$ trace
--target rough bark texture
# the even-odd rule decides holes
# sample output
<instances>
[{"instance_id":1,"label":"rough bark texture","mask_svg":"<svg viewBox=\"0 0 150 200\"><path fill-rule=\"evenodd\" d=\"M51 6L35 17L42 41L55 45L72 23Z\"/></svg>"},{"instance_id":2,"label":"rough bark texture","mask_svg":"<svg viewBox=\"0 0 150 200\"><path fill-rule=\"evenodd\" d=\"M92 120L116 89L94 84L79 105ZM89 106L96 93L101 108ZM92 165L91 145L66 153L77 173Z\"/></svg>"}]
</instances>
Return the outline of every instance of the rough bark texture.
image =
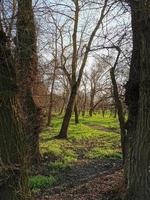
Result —
<instances>
[{"instance_id":1,"label":"rough bark texture","mask_svg":"<svg viewBox=\"0 0 150 200\"><path fill-rule=\"evenodd\" d=\"M132 73L132 78L136 77L135 81L132 88L134 87L133 93L134 97L129 95L130 102L134 100L136 96L136 101L134 106L130 104L130 111L129 115L130 119L129 133L134 135L134 141L132 136L130 141L129 168L129 172L127 194L125 198L127 200L150 200L150 48L149 50L150 44L150 9L150 0L146 1L147 0L142 0L139 2L131 1L132 18L133 32L134 38L133 36L134 48L131 68L132 72L136 69L136 73L133 75ZM137 106L138 100L138 89L139 91L139 103ZM133 117L131 122L131 113ZM131 72L130 74L130 80L131 80ZM137 68L133 68L134 65ZM130 88L132 86L130 83ZM133 113L134 109L136 111ZM132 121L132 126L130 125ZM137 60L134 58L138 58Z\"/></svg>"},{"instance_id":2,"label":"rough bark texture","mask_svg":"<svg viewBox=\"0 0 150 200\"><path fill-rule=\"evenodd\" d=\"M36 40L36 35L34 17L32 7L32 0L18 0L18 4L17 27L17 41L18 73L18 77L19 84L21 88L20 95L21 103L23 108L24 114L24 118L26 128L26 132L30 146L30 150L31 160L32 163L38 163L40 159L39 146L39 141L38 141L40 129L40 125L39 120L40 116L40 108L38 108L34 101L32 93L33 85L36 79L37 73L37 63Z\"/></svg>"},{"instance_id":3,"label":"rough bark texture","mask_svg":"<svg viewBox=\"0 0 150 200\"><path fill-rule=\"evenodd\" d=\"M25 136L22 125L21 120L21 116L20 118L21 112L20 107L18 103L17 94L18 90L16 82L16 75L14 61L10 50L7 46L7 38L2 28L2 26L0 23L0 200L25 200L30 199L28 188L28 180L26 168L27 166L27 162L26 145Z\"/></svg>"},{"instance_id":4,"label":"rough bark texture","mask_svg":"<svg viewBox=\"0 0 150 200\"><path fill-rule=\"evenodd\" d=\"M125 172L128 182L132 174L132 166L134 161L132 159L132 153L136 137L136 129L138 113L139 90L139 80L140 60L140 47L139 40L140 42L139 25L139 12L137 8L136 8L138 5L138 3L133 3L133 5L131 4L132 25L133 39L133 47L131 63L129 76L129 80L127 84L126 85L126 92L125 96L126 103L128 107L128 120L126 125L127 131L127 136L128 150L127 154L128 164L129 165L125 166Z\"/></svg>"}]
</instances>

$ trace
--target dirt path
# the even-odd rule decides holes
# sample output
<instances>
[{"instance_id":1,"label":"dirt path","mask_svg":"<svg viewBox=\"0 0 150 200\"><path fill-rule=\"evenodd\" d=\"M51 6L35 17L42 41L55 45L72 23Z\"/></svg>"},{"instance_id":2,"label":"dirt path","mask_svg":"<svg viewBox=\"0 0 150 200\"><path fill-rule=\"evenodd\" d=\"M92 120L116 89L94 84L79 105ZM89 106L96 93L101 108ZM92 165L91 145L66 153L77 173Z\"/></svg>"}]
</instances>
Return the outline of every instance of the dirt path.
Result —
<instances>
[{"instance_id":1,"label":"dirt path","mask_svg":"<svg viewBox=\"0 0 150 200\"><path fill-rule=\"evenodd\" d=\"M112 171L106 172L84 183L66 190L65 191L58 194L47 196L47 198L42 198L42 200L47 200L45 199L52 200L120 200L120 196L118 195L120 191L119 190L120 186L122 183L122 173L120 170L116 171Z\"/></svg>"},{"instance_id":2,"label":"dirt path","mask_svg":"<svg viewBox=\"0 0 150 200\"><path fill-rule=\"evenodd\" d=\"M87 125L90 127L97 130L108 132L120 133L119 129L117 128L110 128L112 127L109 128L104 126L96 125Z\"/></svg>"},{"instance_id":3,"label":"dirt path","mask_svg":"<svg viewBox=\"0 0 150 200\"><path fill-rule=\"evenodd\" d=\"M88 160L84 160L78 161L77 165L63 171L60 171L60 179L55 187L42 191L41 191L40 195L36 197L36 199L41 200L75 200L79 200L77 199L84 200L99 200L112 199L112 195L109 194L110 198L106 197L109 193L114 193L113 191L116 186L117 189L118 180L119 182L122 178L121 167L122 167L121 162L120 160L108 160L105 159L101 160L94 160L90 161ZM115 173L119 173L119 177L117 174L117 182ZM113 186L112 184L113 181Z\"/></svg>"}]
</instances>

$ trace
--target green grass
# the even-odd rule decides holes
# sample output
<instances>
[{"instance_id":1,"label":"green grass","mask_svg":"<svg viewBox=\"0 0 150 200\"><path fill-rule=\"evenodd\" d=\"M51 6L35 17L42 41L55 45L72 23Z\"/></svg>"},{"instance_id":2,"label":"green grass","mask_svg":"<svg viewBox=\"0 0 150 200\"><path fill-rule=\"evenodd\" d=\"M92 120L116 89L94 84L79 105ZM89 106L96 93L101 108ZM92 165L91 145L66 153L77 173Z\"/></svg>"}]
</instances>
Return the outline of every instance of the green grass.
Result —
<instances>
[{"instance_id":1,"label":"green grass","mask_svg":"<svg viewBox=\"0 0 150 200\"><path fill-rule=\"evenodd\" d=\"M47 176L37 175L39 176L34 176L30 177L29 182L29 186L32 190L36 189L40 189L47 188L53 185L56 181L56 180L53 176L49 175L51 176Z\"/></svg>"},{"instance_id":2,"label":"green grass","mask_svg":"<svg viewBox=\"0 0 150 200\"><path fill-rule=\"evenodd\" d=\"M62 117L55 117L52 122L53 126L50 130L46 130L41 133L40 140L40 146L41 152L44 157L48 157L47 161L46 161L45 165L49 171L50 176L35 176L30 178L30 187L33 189L43 188L52 186L55 183L56 179L55 177L59 177L60 170L64 170L71 167L76 164L81 157L81 153L83 159L101 159L105 158L110 159L119 159L122 157L120 147L120 134L111 131L107 132L96 129L94 126L102 126L108 128L119 128L118 122L116 118L110 117L108 113L104 119L101 115L94 115L91 117L86 116L84 117L80 117L80 123L77 125L74 124L74 115L72 118L69 126L68 135L68 140L61 140L53 139L54 136L58 135L61 125L62 121Z\"/></svg>"},{"instance_id":3,"label":"green grass","mask_svg":"<svg viewBox=\"0 0 150 200\"><path fill-rule=\"evenodd\" d=\"M44 155L44 154L48 155L52 158L63 162L67 164L67 163L69 164L77 160L77 156L76 152L72 149L74 147L72 147L70 142L63 140L64 141L60 140L52 139L51 141L51 139L47 141L41 142L40 146L42 154Z\"/></svg>"},{"instance_id":4,"label":"green grass","mask_svg":"<svg viewBox=\"0 0 150 200\"><path fill-rule=\"evenodd\" d=\"M121 159L122 157L122 155L120 151L119 150L106 148L107 149L103 148L96 148L98 147L94 148L86 154L86 157L91 159L100 158L111 158L111 159L113 158L118 159L116 158Z\"/></svg>"},{"instance_id":5,"label":"green grass","mask_svg":"<svg viewBox=\"0 0 150 200\"><path fill-rule=\"evenodd\" d=\"M88 116L82 117L82 123L88 125L98 126L100 125L107 128L119 128L118 119L113 117L111 117L109 113L106 113L104 118L100 115L98 114L94 115L91 117Z\"/></svg>"},{"instance_id":6,"label":"green grass","mask_svg":"<svg viewBox=\"0 0 150 200\"><path fill-rule=\"evenodd\" d=\"M54 162L57 161L62 163L62 169L64 166L70 165L70 163L74 163L77 161L79 154L78 152L81 150L85 151L85 157L91 149L95 147L97 149L102 150L101 152L106 152L102 149L110 148L107 154L111 154L107 156L109 157L114 157L112 153L115 149L120 149L120 135L111 131L108 132L95 129L91 126L103 126L107 128L117 128L119 127L117 119L109 116L107 113L104 119L101 115L93 115L93 117L80 117L80 123L77 125L74 124L74 117L72 117L69 128L68 133L68 140L61 140L51 139L58 134L61 126L62 121L62 117L55 117L53 120L53 127L51 130L45 131L41 134L41 144L40 144L42 155L47 154L51 157L55 158ZM104 157L102 153L100 153L99 158ZM53 163L50 165L55 166Z\"/></svg>"}]
</instances>

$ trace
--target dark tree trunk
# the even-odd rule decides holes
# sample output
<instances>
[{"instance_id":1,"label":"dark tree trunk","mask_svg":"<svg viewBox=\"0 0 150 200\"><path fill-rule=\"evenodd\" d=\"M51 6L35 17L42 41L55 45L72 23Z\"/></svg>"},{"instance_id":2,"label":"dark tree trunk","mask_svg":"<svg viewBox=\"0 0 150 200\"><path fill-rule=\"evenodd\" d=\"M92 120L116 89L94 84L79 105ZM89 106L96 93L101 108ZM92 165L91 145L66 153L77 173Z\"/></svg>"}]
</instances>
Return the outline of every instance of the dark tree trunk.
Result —
<instances>
[{"instance_id":1,"label":"dark tree trunk","mask_svg":"<svg viewBox=\"0 0 150 200\"><path fill-rule=\"evenodd\" d=\"M123 112L122 104L120 99L119 96L117 83L115 77L115 67L112 67L110 70L110 74L113 87L114 98L115 102L115 107L117 108L118 114L119 123L121 132L121 142L122 150L123 158L123 162L125 162L126 152L126 135L125 124L125 120Z\"/></svg>"},{"instance_id":2,"label":"dark tree trunk","mask_svg":"<svg viewBox=\"0 0 150 200\"><path fill-rule=\"evenodd\" d=\"M128 145L127 150L128 148L127 157L127 161L128 165L126 166L125 164L125 174L127 177L128 182L128 186L126 187L129 187L130 182L130 178L132 175L132 168L134 161L132 158L133 151L134 145L135 147L136 134L136 130L138 114L138 110L139 92L139 83L140 63L140 43L139 24L139 12L137 8L138 6L138 2L134 2L131 6L132 22L133 42L133 48L132 55L131 64L128 83L126 85L126 93L125 95L126 99L126 103L128 107L128 120L126 124L127 132L127 140Z\"/></svg>"},{"instance_id":3,"label":"dark tree trunk","mask_svg":"<svg viewBox=\"0 0 150 200\"><path fill-rule=\"evenodd\" d=\"M24 116L24 121L26 129L26 132L30 146L30 152L31 162L34 163L39 163L40 158L39 145L39 141L38 141L40 129L39 119L40 108L38 108L34 101L32 93L33 86L35 82L37 74L37 63L36 40L36 35L34 17L32 7L32 0L18 0L18 4L17 27L17 46L18 68L18 79L21 90L20 93L20 100L23 108Z\"/></svg>"},{"instance_id":4,"label":"dark tree trunk","mask_svg":"<svg viewBox=\"0 0 150 200\"><path fill-rule=\"evenodd\" d=\"M78 124L79 122L79 116L78 111L77 104L76 101L74 106L75 120L75 124Z\"/></svg>"},{"instance_id":5,"label":"dark tree trunk","mask_svg":"<svg viewBox=\"0 0 150 200\"><path fill-rule=\"evenodd\" d=\"M75 100L77 92L77 85L76 83L73 87L72 85L70 97L68 102L65 114L61 128L59 135L56 137L62 139L67 139L67 134L68 128L72 113L73 107Z\"/></svg>"},{"instance_id":6,"label":"dark tree trunk","mask_svg":"<svg viewBox=\"0 0 150 200\"><path fill-rule=\"evenodd\" d=\"M113 112L113 117L116 118L117 116L117 109L115 105Z\"/></svg>"},{"instance_id":7,"label":"dark tree trunk","mask_svg":"<svg viewBox=\"0 0 150 200\"><path fill-rule=\"evenodd\" d=\"M7 38L3 30L2 26L0 21L0 200L26 200L30 198L28 187L27 164L27 144L25 139L25 135L22 124L22 119L20 118L21 114L21 110L18 103L17 94L18 90L16 82L16 74L14 61L12 57L10 49L7 48Z\"/></svg>"},{"instance_id":8,"label":"dark tree trunk","mask_svg":"<svg viewBox=\"0 0 150 200\"><path fill-rule=\"evenodd\" d=\"M93 115L93 108L90 108L89 112L89 116L92 117Z\"/></svg>"},{"instance_id":9,"label":"dark tree trunk","mask_svg":"<svg viewBox=\"0 0 150 200\"><path fill-rule=\"evenodd\" d=\"M134 140L134 146L132 146L132 150L130 154L130 162L128 188L126 198L126 200L150 200L150 10L149 12L150 4L150 0L144 0L139 2L131 2L132 16L132 20L135 20L136 24L136 28L135 31L138 36L139 40L136 41L136 45L140 48L139 56L140 62L139 61L140 68L140 79L139 84L140 82L139 90L138 113L138 117L136 118L137 122L135 131L133 132L135 137Z\"/></svg>"}]
</instances>

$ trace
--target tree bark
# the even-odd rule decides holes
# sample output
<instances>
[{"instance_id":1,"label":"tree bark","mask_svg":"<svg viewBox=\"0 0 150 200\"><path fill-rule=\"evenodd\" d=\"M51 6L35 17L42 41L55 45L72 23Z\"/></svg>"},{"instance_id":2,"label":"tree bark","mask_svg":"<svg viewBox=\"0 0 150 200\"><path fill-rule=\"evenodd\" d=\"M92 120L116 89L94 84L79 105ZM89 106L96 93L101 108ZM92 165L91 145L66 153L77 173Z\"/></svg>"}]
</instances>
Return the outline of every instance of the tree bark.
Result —
<instances>
[{"instance_id":1,"label":"tree bark","mask_svg":"<svg viewBox=\"0 0 150 200\"><path fill-rule=\"evenodd\" d=\"M26 130L26 132L30 146L30 150L31 163L39 163L40 159L39 145L39 141L38 141L40 129L41 129L39 119L41 116L38 115L42 112L40 112L40 108L38 108L34 101L32 93L33 84L34 84L36 79L37 73L37 62L36 39L36 32L35 27L34 16L32 8L32 0L18 0L18 4L17 25L17 55L18 61L17 59L18 69L18 82L20 86L21 89L20 94L20 99L23 109L24 115L24 119Z\"/></svg>"},{"instance_id":2,"label":"tree bark","mask_svg":"<svg viewBox=\"0 0 150 200\"><path fill-rule=\"evenodd\" d=\"M136 91L136 101L135 103L136 107L130 107L130 118L132 113L136 114L132 120L136 120L130 127L129 132L132 136L130 142L129 167L129 175L127 193L125 199L128 200L150 200L150 128L149 130L150 122L150 62L150 14L149 10L150 4L150 0L145 1L130 2L131 6L132 14L132 26L134 24L133 28L134 38L134 50L137 50L137 52L133 52L132 63L131 67L136 66L136 73L132 78L136 76L136 81L134 84ZM132 104L135 97L131 96ZM137 60L135 60L137 55L139 56ZM135 95L135 92L131 95ZM138 95L138 90L139 92L140 95ZM140 71L140 76L138 75ZM134 140L132 139L134 135ZM131 73L130 76L131 79Z\"/></svg>"},{"instance_id":3,"label":"tree bark","mask_svg":"<svg viewBox=\"0 0 150 200\"><path fill-rule=\"evenodd\" d=\"M138 116L138 112L139 108L138 109L139 95L139 84L140 64L140 46L139 21L139 17L138 2L131 2L131 12L132 22L133 42L133 47L131 63L129 76L129 80L126 85L126 89L125 100L128 107L128 120L126 124L127 132L127 145L128 143L127 152L127 165L125 165L124 172L125 170L125 175L127 178L127 190L130 186L130 179L133 175L133 171L132 166L134 165L134 161L132 158L133 150L135 146L136 134L136 129Z\"/></svg>"},{"instance_id":4,"label":"tree bark","mask_svg":"<svg viewBox=\"0 0 150 200\"><path fill-rule=\"evenodd\" d=\"M24 129L23 128L21 118L21 110L18 101L17 94L18 90L16 82L16 74L14 60L11 54L11 50L7 46L7 39L6 35L3 30L1 22L0 23L0 200L29 200L30 196L28 188L27 163L27 149Z\"/></svg>"},{"instance_id":5,"label":"tree bark","mask_svg":"<svg viewBox=\"0 0 150 200\"><path fill-rule=\"evenodd\" d=\"M59 135L56 137L62 139L67 139L67 134L68 128L72 113L73 106L75 101L75 99L77 92L77 84L76 84L71 88L71 92L69 100L67 106L65 114L61 128Z\"/></svg>"}]
</instances>

